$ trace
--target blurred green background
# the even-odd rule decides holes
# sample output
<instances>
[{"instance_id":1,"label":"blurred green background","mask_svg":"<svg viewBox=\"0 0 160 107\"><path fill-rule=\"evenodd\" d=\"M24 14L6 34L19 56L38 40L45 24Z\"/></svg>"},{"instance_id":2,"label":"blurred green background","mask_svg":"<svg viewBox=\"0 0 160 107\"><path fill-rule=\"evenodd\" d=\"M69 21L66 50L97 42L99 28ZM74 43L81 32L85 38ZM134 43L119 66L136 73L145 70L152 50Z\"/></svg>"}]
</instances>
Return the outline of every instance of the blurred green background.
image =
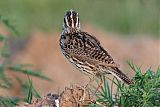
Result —
<instances>
[{"instance_id":1,"label":"blurred green background","mask_svg":"<svg viewBox=\"0 0 160 107\"><path fill-rule=\"evenodd\" d=\"M94 35L101 41L105 49L111 53L116 60L121 66L124 70L126 74L132 77L134 72L129 69L126 63L126 60L132 60L135 64L139 65L143 65L143 69L148 69L149 66L156 70L160 63L160 37L160 14L160 0L0 0L0 84L5 83L3 86L11 88L11 90L0 90L0 94L7 96L13 95L14 96L21 95L21 92L26 91L27 85L25 81L26 76L27 73L35 76L36 72L41 77L41 73L35 71L44 71L45 75L53 80L53 84L46 81L38 80L35 78L33 78L33 83L36 89L43 95L47 92L51 92L50 90L57 92L57 90L61 89L68 84L76 83L85 83L89 78L73 69L73 68L66 60L62 55L59 47L58 42L62 28L63 18L66 11L72 9L76 10L80 14L80 18L82 26L82 28L91 28L90 31L94 31ZM11 72L7 72L8 68L5 66L10 66L10 64L12 68ZM22 72L26 75L21 75L20 73L12 73L16 71ZM20 84L18 77L23 80ZM13 36L11 35L19 35L22 37ZM32 66L24 66L29 64L34 65ZM131 38L132 36L136 36L135 38ZM29 69L24 68L29 67ZM26 72L23 70L26 69ZM88 32L92 34L92 32Z\"/></svg>"},{"instance_id":2,"label":"blurred green background","mask_svg":"<svg viewBox=\"0 0 160 107\"><path fill-rule=\"evenodd\" d=\"M79 12L82 24L89 23L90 23L99 27L100 27L109 32L115 32L120 33L124 35L133 34L145 34L157 37L160 35L160 0L1 0L0 3L0 15L5 17L9 19L20 33L21 35L25 35L35 29L39 29L45 31L60 31L62 26L63 17L66 10L74 9L75 10Z\"/></svg>"}]
</instances>

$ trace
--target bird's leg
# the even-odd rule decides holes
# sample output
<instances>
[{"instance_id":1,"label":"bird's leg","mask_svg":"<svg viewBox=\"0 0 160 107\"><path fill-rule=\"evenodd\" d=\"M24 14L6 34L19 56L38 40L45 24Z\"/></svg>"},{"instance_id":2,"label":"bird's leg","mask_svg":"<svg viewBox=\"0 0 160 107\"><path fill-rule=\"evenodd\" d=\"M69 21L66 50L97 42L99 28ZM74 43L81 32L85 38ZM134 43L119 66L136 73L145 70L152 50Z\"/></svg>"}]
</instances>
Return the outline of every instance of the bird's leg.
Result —
<instances>
[{"instance_id":1,"label":"bird's leg","mask_svg":"<svg viewBox=\"0 0 160 107\"><path fill-rule=\"evenodd\" d=\"M101 74L100 76L100 83L99 83L97 88L96 89L96 90L91 98L91 99L95 98L93 97L96 96L96 94L101 86L102 86L103 82Z\"/></svg>"},{"instance_id":2,"label":"bird's leg","mask_svg":"<svg viewBox=\"0 0 160 107\"><path fill-rule=\"evenodd\" d=\"M96 74L94 75L92 76L94 77L90 77L90 79L88 83L85 88L89 86L95 79L96 78Z\"/></svg>"},{"instance_id":3,"label":"bird's leg","mask_svg":"<svg viewBox=\"0 0 160 107\"><path fill-rule=\"evenodd\" d=\"M94 96L95 96L99 89L102 85L103 83L102 76L100 76L100 82L97 88L96 89L95 94L94 92Z\"/></svg>"}]
</instances>

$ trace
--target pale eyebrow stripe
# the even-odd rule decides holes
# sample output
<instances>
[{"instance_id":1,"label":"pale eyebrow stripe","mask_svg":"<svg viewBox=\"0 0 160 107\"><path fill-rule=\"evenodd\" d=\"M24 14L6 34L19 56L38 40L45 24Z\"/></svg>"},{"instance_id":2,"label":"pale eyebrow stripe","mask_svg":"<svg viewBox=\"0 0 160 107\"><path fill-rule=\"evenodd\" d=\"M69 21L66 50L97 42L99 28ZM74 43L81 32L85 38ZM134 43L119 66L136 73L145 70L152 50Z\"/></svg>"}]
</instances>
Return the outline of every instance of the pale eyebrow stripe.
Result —
<instances>
[{"instance_id":1,"label":"pale eyebrow stripe","mask_svg":"<svg viewBox=\"0 0 160 107\"><path fill-rule=\"evenodd\" d=\"M77 20L76 23L76 27L78 27L78 22L79 24L78 20L79 16L78 18L78 12L77 14L77 18L76 16Z\"/></svg>"},{"instance_id":2,"label":"pale eyebrow stripe","mask_svg":"<svg viewBox=\"0 0 160 107\"><path fill-rule=\"evenodd\" d=\"M67 16L65 16L65 21L68 28L69 25L67 20Z\"/></svg>"},{"instance_id":3,"label":"pale eyebrow stripe","mask_svg":"<svg viewBox=\"0 0 160 107\"><path fill-rule=\"evenodd\" d=\"M74 26L73 15L73 11L71 9L71 17L72 25L72 29Z\"/></svg>"}]
</instances>

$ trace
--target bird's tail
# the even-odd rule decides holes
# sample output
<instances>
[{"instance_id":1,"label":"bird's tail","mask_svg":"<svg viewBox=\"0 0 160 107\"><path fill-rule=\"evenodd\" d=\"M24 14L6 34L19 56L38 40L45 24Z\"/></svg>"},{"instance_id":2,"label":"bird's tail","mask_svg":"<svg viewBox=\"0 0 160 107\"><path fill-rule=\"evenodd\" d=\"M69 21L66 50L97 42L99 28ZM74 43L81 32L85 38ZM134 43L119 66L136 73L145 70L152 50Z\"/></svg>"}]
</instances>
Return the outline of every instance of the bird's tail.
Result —
<instances>
[{"instance_id":1,"label":"bird's tail","mask_svg":"<svg viewBox=\"0 0 160 107\"><path fill-rule=\"evenodd\" d=\"M119 79L126 83L126 84L130 84L134 83L130 80L132 79L128 79L130 78L126 76L122 71L117 68L113 67L115 68L112 68L111 72L113 76L114 75L117 79Z\"/></svg>"}]
</instances>

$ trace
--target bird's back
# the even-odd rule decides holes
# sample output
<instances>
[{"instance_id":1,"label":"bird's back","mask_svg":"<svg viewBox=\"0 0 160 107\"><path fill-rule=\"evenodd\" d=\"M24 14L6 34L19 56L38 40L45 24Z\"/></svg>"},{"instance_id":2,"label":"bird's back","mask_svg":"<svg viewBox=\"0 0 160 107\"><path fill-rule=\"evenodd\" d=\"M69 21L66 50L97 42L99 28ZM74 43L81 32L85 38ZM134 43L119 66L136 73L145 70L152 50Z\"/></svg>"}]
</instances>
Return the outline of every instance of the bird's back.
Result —
<instances>
[{"instance_id":1,"label":"bird's back","mask_svg":"<svg viewBox=\"0 0 160 107\"><path fill-rule=\"evenodd\" d=\"M116 66L116 65L112 58L103 48L100 43L96 38L97 37L92 36L85 32L80 31L80 32L75 33L66 35L66 34L64 35L62 34L60 42L61 48L63 53L70 61L71 62L77 66L77 62L79 66L80 67L85 66L89 69L93 71L98 71L102 66L102 70L104 66L105 68L105 64L111 64ZM83 67L81 70L84 69ZM100 74L100 71L99 72Z\"/></svg>"}]
</instances>

